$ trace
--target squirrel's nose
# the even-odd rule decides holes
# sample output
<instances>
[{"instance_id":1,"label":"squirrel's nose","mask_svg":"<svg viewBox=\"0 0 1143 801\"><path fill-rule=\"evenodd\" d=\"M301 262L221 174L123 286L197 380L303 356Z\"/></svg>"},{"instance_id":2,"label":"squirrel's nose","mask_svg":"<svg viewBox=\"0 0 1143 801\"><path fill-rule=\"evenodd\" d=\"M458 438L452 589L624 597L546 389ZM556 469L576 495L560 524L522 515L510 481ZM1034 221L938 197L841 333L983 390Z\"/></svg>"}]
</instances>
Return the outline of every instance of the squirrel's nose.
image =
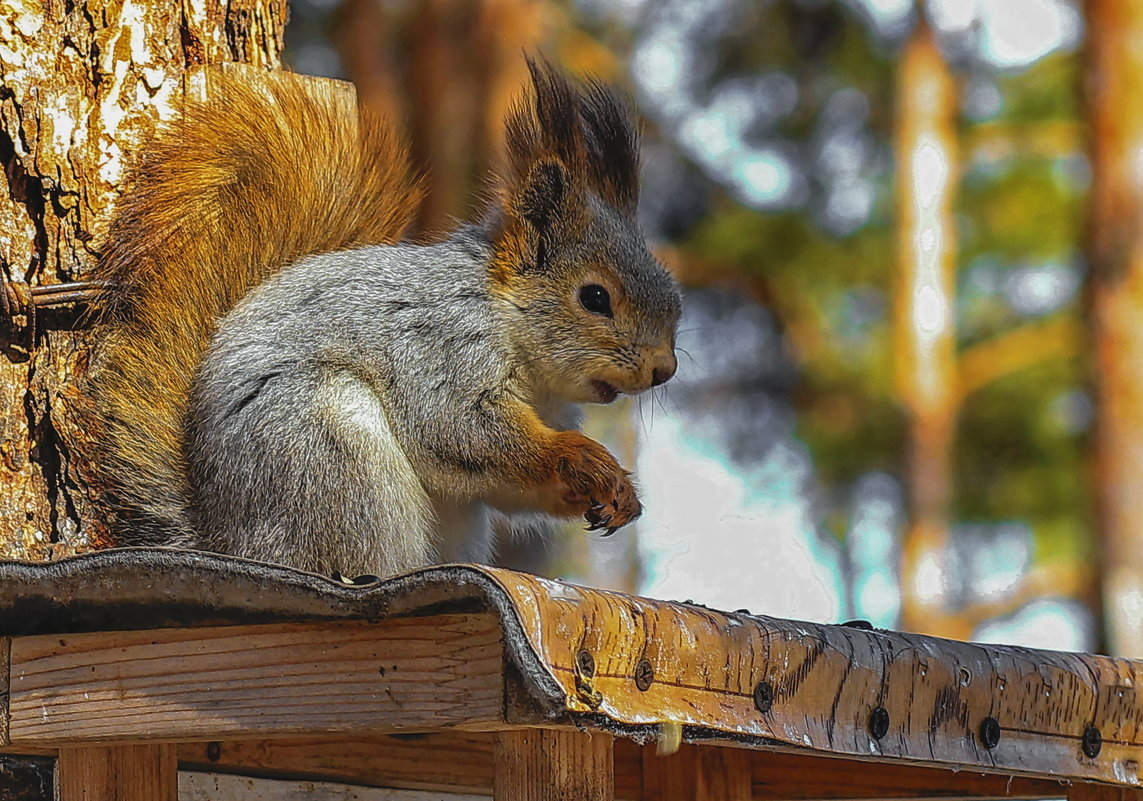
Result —
<instances>
[{"instance_id":1,"label":"squirrel's nose","mask_svg":"<svg viewBox=\"0 0 1143 801\"><path fill-rule=\"evenodd\" d=\"M657 386L661 385L670 379L675 373L677 369L677 359L673 352L669 352L664 357L660 357L657 362L652 371L652 386Z\"/></svg>"}]
</instances>

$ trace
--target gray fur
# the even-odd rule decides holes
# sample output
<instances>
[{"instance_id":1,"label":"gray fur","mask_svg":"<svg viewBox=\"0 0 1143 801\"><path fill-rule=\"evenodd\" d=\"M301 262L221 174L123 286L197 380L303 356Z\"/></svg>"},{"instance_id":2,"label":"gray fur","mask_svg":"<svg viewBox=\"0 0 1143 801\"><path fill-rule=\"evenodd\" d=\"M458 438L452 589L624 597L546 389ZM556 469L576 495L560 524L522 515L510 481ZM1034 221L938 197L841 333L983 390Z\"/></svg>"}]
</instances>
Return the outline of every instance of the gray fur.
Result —
<instances>
[{"instance_id":1,"label":"gray fur","mask_svg":"<svg viewBox=\"0 0 1143 801\"><path fill-rule=\"evenodd\" d=\"M381 246L311 257L279 273L252 291L224 320L197 375L192 392L187 436L195 525L208 549L329 571L390 574L447 558L487 561L489 554L487 511L479 499L499 485L497 470L506 444L521 436L498 412L496 400L505 392L527 393L509 376L506 330L486 285L487 245L468 232L432 247ZM435 531L457 532L456 542L444 542Z\"/></svg>"},{"instance_id":2,"label":"gray fur","mask_svg":"<svg viewBox=\"0 0 1143 801\"><path fill-rule=\"evenodd\" d=\"M586 231L562 240L546 265L527 268L524 294L512 295L491 285L490 267L496 260L487 230L464 228L443 244L379 246L310 257L278 273L250 292L223 320L192 385L185 450L190 469L192 524L207 549L329 572L391 574L442 561L489 561L491 514L535 514L536 499L518 488L519 458L539 446L521 426L520 406L527 406L556 431L577 427L579 402L591 401L591 378L604 374L624 391L638 392L650 385L652 367L670 358L680 301L677 285L649 253L634 224L591 199L593 215ZM595 280L617 281L630 311L611 320L585 313L576 298L580 285ZM609 266L594 279L592 264Z\"/></svg>"}]
</instances>

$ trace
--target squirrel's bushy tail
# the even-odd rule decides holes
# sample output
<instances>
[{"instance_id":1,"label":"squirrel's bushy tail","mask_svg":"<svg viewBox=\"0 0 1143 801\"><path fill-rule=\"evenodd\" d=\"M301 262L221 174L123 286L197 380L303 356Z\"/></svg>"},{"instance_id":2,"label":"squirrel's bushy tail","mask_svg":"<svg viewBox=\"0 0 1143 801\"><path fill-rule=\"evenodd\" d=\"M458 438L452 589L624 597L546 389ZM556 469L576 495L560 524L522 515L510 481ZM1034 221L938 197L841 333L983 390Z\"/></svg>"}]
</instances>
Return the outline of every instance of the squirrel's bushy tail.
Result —
<instances>
[{"instance_id":1,"label":"squirrel's bushy tail","mask_svg":"<svg viewBox=\"0 0 1143 801\"><path fill-rule=\"evenodd\" d=\"M195 544L187 504L189 492L183 444L183 422L191 380L220 318L252 287L276 271L306 255L399 240L412 221L421 194L398 136L380 121L358 111L352 90L331 81L247 69L208 72L208 101L188 104L182 116L151 141L113 220L97 272L110 286L90 381L100 440L96 467L114 533L121 543Z\"/></svg>"}]
</instances>

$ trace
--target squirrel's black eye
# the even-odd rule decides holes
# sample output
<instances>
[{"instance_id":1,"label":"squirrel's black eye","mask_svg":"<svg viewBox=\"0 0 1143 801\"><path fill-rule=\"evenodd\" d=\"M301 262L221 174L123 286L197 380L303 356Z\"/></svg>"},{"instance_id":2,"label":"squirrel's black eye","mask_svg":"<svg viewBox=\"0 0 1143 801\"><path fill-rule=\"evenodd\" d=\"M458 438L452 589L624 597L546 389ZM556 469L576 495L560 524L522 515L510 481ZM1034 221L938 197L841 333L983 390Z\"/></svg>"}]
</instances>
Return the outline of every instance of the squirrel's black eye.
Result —
<instances>
[{"instance_id":1,"label":"squirrel's black eye","mask_svg":"<svg viewBox=\"0 0 1143 801\"><path fill-rule=\"evenodd\" d=\"M592 284L580 288L579 299L582 306L590 312L608 317L613 317L609 293L603 286Z\"/></svg>"}]
</instances>

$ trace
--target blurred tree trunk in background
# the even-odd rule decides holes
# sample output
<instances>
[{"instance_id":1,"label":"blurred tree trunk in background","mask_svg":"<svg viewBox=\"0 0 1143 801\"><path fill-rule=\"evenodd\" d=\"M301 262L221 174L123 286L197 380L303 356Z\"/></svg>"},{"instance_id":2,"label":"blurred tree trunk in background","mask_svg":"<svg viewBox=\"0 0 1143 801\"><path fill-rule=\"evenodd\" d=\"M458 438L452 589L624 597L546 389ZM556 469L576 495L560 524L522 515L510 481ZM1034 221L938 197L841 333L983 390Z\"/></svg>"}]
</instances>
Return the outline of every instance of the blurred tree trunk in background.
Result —
<instances>
[{"instance_id":1,"label":"blurred tree trunk in background","mask_svg":"<svg viewBox=\"0 0 1143 801\"><path fill-rule=\"evenodd\" d=\"M1096 426L1094 442L1095 484L1100 526L1105 643L1111 654L1143 658L1143 47L1143 0L1092 0L1086 4L1088 35L1085 93L1088 103L1093 180L1089 208L1088 257L1090 266L1089 319L1093 344L1096 394Z\"/></svg>"},{"instance_id":2,"label":"blurred tree trunk in background","mask_svg":"<svg viewBox=\"0 0 1143 801\"><path fill-rule=\"evenodd\" d=\"M0 151L6 187L0 194L0 294L8 300L0 308L0 557L39 560L65 556L100 542L102 535L91 516L90 488L80 460L91 436L80 420L82 397L76 386L85 366L88 340L84 333L58 329L64 320L36 316L28 301L30 288L77 280L92 264L103 239L124 172L161 117L170 117L182 93L184 73L197 65L235 61L278 67L287 12L285 0L236 0L203 4L145 0L127 4L105 0L80 0L76 2L23 4L0 15ZM16 312L10 325L5 305Z\"/></svg>"},{"instance_id":3,"label":"blurred tree trunk in background","mask_svg":"<svg viewBox=\"0 0 1143 801\"><path fill-rule=\"evenodd\" d=\"M503 138L503 117L528 78L522 53L536 53L543 30L543 3L538 0L432 0L390 8L375 0L346 0L338 15L335 36L348 76L358 86L363 100L404 125L417 163L426 175L428 192L418 220L419 231L430 234L449 229L453 220L469 218L480 205L481 181L495 163Z\"/></svg>"},{"instance_id":4,"label":"blurred tree trunk in background","mask_svg":"<svg viewBox=\"0 0 1143 801\"><path fill-rule=\"evenodd\" d=\"M903 50L899 70L895 153L897 166L898 268L894 292L895 388L908 413L910 433L909 474L909 524L902 550L902 627L907 630L946 634L946 561L952 481L951 451L957 411L957 385L954 303L956 250L952 207L958 176L955 118L957 106L956 86L929 26L922 19Z\"/></svg>"}]
</instances>

